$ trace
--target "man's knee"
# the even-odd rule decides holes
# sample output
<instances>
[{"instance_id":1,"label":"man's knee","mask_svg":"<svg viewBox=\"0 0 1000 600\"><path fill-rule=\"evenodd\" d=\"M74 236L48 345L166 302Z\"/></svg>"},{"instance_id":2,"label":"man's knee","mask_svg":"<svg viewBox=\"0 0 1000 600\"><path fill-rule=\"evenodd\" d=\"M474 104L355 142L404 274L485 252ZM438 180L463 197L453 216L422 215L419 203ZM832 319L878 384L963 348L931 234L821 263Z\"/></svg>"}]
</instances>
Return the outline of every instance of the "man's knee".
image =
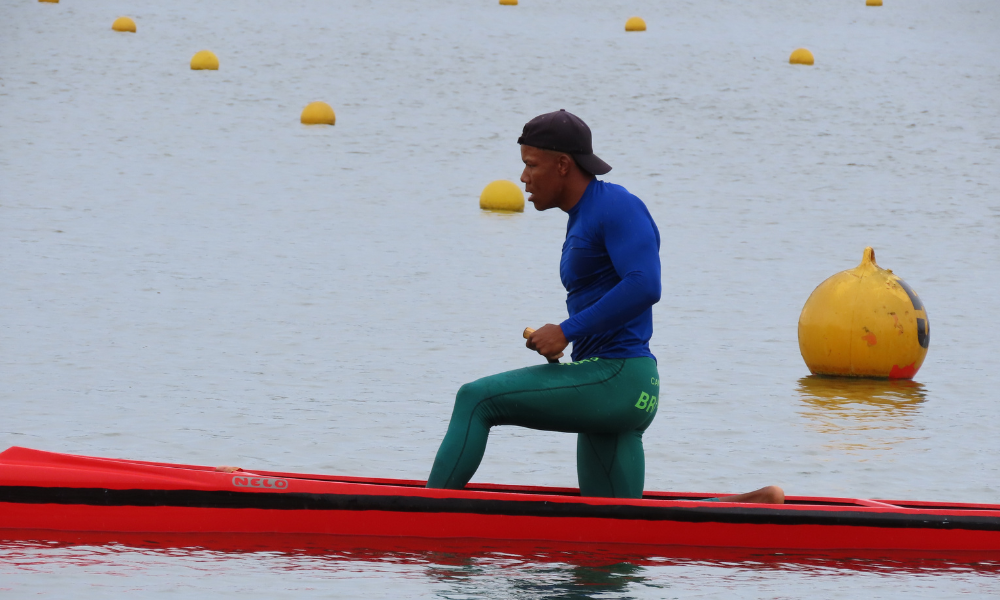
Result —
<instances>
[{"instance_id":1,"label":"man's knee","mask_svg":"<svg viewBox=\"0 0 1000 600\"><path fill-rule=\"evenodd\" d=\"M481 380L477 380L465 384L461 386L456 396L456 407L472 409L484 399L488 396L487 385Z\"/></svg>"},{"instance_id":2,"label":"man's knee","mask_svg":"<svg viewBox=\"0 0 1000 600\"><path fill-rule=\"evenodd\" d=\"M780 486L767 486L760 491L765 495L765 500L762 502L774 504L783 504L785 499L785 495L783 490Z\"/></svg>"}]
</instances>

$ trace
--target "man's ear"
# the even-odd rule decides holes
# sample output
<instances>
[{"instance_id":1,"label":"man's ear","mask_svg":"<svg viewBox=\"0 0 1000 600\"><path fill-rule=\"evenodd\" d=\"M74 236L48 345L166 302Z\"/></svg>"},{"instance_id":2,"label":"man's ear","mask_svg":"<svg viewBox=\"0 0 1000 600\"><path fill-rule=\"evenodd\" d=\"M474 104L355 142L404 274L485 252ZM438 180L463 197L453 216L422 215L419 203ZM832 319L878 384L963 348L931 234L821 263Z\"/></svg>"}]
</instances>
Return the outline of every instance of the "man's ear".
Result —
<instances>
[{"instance_id":1,"label":"man's ear","mask_svg":"<svg viewBox=\"0 0 1000 600\"><path fill-rule=\"evenodd\" d=\"M558 158L558 171L561 176L566 176L572 169L574 161L568 154L560 154Z\"/></svg>"}]
</instances>

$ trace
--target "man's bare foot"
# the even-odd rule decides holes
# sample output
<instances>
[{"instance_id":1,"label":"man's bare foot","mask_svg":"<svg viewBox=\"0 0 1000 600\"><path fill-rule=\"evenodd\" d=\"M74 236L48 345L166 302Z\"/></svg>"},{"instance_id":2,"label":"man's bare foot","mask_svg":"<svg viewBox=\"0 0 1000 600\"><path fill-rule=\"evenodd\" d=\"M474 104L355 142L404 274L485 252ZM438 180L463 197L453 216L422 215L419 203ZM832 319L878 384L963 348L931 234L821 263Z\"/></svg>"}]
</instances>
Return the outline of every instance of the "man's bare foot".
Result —
<instances>
[{"instance_id":1,"label":"man's bare foot","mask_svg":"<svg viewBox=\"0 0 1000 600\"><path fill-rule=\"evenodd\" d=\"M229 473L235 472L244 470L242 468L233 466L218 466L214 468L216 472Z\"/></svg>"},{"instance_id":2,"label":"man's bare foot","mask_svg":"<svg viewBox=\"0 0 1000 600\"><path fill-rule=\"evenodd\" d=\"M736 495L719 497L719 501L726 502L752 503L769 504L784 504L784 493L781 487L775 486L768 486L748 493Z\"/></svg>"}]
</instances>

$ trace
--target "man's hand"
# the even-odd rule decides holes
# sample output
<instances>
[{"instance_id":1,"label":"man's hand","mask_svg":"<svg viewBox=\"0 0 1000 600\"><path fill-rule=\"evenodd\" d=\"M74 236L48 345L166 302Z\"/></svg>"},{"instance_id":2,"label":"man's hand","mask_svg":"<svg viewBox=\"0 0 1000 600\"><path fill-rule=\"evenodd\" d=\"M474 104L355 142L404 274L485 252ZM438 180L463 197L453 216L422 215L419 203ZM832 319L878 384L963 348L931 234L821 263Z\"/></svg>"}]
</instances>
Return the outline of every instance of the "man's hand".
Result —
<instances>
[{"instance_id":1,"label":"man's hand","mask_svg":"<svg viewBox=\"0 0 1000 600\"><path fill-rule=\"evenodd\" d=\"M563 351L569 343L566 339L559 325L547 324L533 332L527 337L526 347L537 352L543 356L550 360L557 360L563 356Z\"/></svg>"}]
</instances>

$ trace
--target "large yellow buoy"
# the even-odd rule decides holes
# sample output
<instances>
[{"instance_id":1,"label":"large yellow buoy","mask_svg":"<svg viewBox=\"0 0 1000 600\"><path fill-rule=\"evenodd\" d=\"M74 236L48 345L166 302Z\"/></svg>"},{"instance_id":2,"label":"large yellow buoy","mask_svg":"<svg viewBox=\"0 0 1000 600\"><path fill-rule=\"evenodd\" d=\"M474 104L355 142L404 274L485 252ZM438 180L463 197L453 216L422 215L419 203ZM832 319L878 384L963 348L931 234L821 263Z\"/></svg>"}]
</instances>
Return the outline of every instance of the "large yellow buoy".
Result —
<instances>
[{"instance_id":1,"label":"large yellow buoy","mask_svg":"<svg viewBox=\"0 0 1000 600\"><path fill-rule=\"evenodd\" d=\"M814 65L814 55L807 49L803 48L799 48L793 51L789 59L789 64L793 64Z\"/></svg>"},{"instance_id":2,"label":"large yellow buoy","mask_svg":"<svg viewBox=\"0 0 1000 600\"><path fill-rule=\"evenodd\" d=\"M866 6L882 6L883 4L882 0L866 0Z\"/></svg>"},{"instance_id":3,"label":"large yellow buoy","mask_svg":"<svg viewBox=\"0 0 1000 600\"><path fill-rule=\"evenodd\" d=\"M633 16L626 21L625 28L626 31L646 31L647 27L645 21L641 18L637 16Z\"/></svg>"},{"instance_id":4,"label":"large yellow buoy","mask_svg":"<svg viewBox=\"0 0 1000 600\"><path fill-rule=\"evenodd\" d=\"M191 60L190 66L192 70L218 70L219 66L219 61L216 55L210 51L206 50L201 50L194 55Z\"/></svg>"},{"instance_id":5,"label":"large yellow buoy","mask_svg":"<svg viewBox=\"0 0 1000 600\"><path fill-rule=\"evenodd\" d=\"M514 6L518 5L518 0L499 0L499 4L501 5L510 6Z\"/></svg>"},{"instance_id":6,"label":"large yellow buoy","mask_svg":"<svg viewBox=\"0 0 1000 600\"><path fill-rule=\"evenodd\" d=\"M319 101L308 104L303 110L300 117L301 124L314 125L320 124L329 125L334 125L336 120L335 112L329 104Z\"/></svg>"},{"instance_id":7,"label":"large yellow buoy","mask_svg":"<svg viewBox=\"0 0 1000 600\"><path fill-rule=\"evenodd\" d=\"M929 344L930 332L927 311L915 291L891 271L880 268L876 263L873 248L866 247L859 266L832 276L818 286L807 300L799 318L798 333L800 353L813 374L911 379L923 364Z\"/></svg>"},{"instance_id":8,"label":"large yellow buoy","mask_svg":"<svg viewBox=\"0 0 1000 600\"><path fill-rule=\"evenodd\" d=\"M519 186L508 180L498 180L490 183L483 190L480 197L480 208L486 210L508 212L523 212L525 203L524 195Z\"/></svg>"},{"instance_id":9,"label":"large yellow buoy","mask_svg":"<svg viewBox=\"0 0 1000 600\"><path fill-rule=\"evenodd\" d=\"M130 17L123 16L116 19L113 23L112 28L114 31L125 32L136 32L136 24Z\"/></svg>"}]
</instances>

